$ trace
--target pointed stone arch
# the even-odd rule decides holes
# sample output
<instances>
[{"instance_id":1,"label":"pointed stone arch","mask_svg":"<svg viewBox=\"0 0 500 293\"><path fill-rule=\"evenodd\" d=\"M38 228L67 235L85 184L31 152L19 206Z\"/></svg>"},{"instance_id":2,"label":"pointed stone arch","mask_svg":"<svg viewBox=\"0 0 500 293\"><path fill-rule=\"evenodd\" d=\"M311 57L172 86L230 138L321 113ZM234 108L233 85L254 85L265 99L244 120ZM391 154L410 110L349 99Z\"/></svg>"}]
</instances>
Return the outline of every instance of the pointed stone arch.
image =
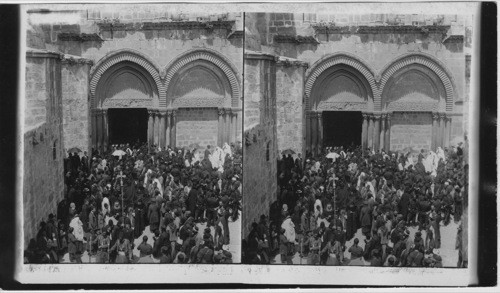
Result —
<instances>
[{"instance_id":1,"label":"pointed stone arch","mask_svg":"<svg viewBox=\"0 0 500 293\"><path fill-rule=\"evenodd\" d=\"M345 52L338 52L338 53L327 55L322 58L313 64L310 69L306 73L305 95L306 105L306 111L311 110L311 95L313 91L313 88L320 75L335 66L342 65L350 67L354 69L365 79L369 86L368 89L376 105L380 100L380 93L377 86L376 87L375 75L368 65L361 58Z\"/></svg>"},{"instance_id":2,"label":"pointed stone arch","mask_svg":"<svg viewBox=\"0 0 500 293\"><path fill-rule=\"evenodd\" d=\"M241 96L240 83L238 72L233 64L226 58L215 51L205 48L200 49L194 49L186 52L179 56L167 65L165 71L165 82L164 84L165 92L168 92L174 78L176 74L191 63L198 61L205 61L211 63L221 70L229 83L231 95L231 107L240 107L240 100ZM160 99L160 107L167 107L167 100L166 96Z\"/></svg>"},{"instance_id":3,"label":"pointed stone arch","mask_svg":"<svg viewBox=\"0 0 500 293\"><path fill-rule=\"evenodd\" d=\"M159 72L159 68L151 58L137 51L128 49L124 49L122 50L114 51L101 58L93 68L90 75L91 77L90 84L91 102L92 108L96 108L96 91L101 78L109 68L121 62L130 62L135 64L144 69L150 76L154 82L160 101L165 95L164 85L162 84Z\"/></svg>"},{"instance_id":4,"label":"pointed stone arch","mask_svg":"<svg viewBox=\"0 0 500 293\"><path fill-rule=\"evenodd\" d=\"M430 55L422 53L410 53L401 56L384 67L384 68L381 72L381 77L379 86L381 94L390 78L393 76L400 70L412 65L417 64L426 67L438 76L445 90L446 96L446 111L449 112L453 111L453 103L455 99L455 84L452 76L444 64Z\"/></svg>"}]
</instances>

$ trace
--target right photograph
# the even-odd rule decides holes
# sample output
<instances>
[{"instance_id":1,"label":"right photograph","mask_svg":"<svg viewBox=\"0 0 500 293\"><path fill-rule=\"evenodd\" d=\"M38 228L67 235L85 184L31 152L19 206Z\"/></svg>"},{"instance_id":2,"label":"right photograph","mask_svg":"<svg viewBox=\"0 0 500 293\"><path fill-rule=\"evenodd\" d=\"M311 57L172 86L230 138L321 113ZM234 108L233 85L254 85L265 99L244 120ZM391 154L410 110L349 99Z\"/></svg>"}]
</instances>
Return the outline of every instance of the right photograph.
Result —
<instances>
[{"instance_id":1,"label":"right photograph","mask_svg":"<svg viewBox=\"0 0 500 293\"><path fill-rule=\"evenodd\" d=\"M472 49L473 15L267 13L245 13L243 174L242 243L242 263L251 264L464 268L468 266L468 140L467 136L470 93L470 68Z\"/></svg>"}]
</instances>

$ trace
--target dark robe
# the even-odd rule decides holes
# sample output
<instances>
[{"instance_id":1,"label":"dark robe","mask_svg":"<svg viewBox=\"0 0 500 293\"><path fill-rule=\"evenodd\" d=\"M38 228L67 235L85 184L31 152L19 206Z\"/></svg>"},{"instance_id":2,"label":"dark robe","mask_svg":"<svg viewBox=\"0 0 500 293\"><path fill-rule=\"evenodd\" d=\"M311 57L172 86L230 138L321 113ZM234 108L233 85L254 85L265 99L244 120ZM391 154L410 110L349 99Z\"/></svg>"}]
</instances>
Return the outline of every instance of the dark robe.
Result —
<instances>
[{"instance_id":1,"label":"dark robe","mask_svg":"<svg viewBox=\"0 0 500 293\"><path fill-rule=\"evenodd\" d=\"M194 188L192 188L189 193L188 195L187 204L187 210L191 211L192 216L193 215L195 214L196 206L196 202L199 195L198 191Z\"/></svg>"},{"instance_id":2,"label":"dark robe","mask_svg":"<svg viewBox=\"0 0 500 293\"><path fill-rule=\"evenodd\" d=\"M57 211L57 219L62 221L65 224L68 218L69 204L67 200L65 199L64 199L58 204Z\"/></svg>"},{"instance_id":3,"label":"dark robe","mask_svg":"<svg viewBox=\"0 0 500 293\"><path fill-rule=\"evenodd\" d=\"M144 230L146 225L145 222L145 215L144 211L142 207L136 207L135 211L134 228L134 234L135 238L139 237L142 233Z\"/></svg>"},{"instance_id":4,"label":"dark robe","mask_svg":"<svg viewBox=\"0 0 500 293\"><path fill-rule=\"evenodd\" d=\"M153 231L153 232L157 229L158 229L160 221L160 213L158 205L154 202L149 206L148 213L148 218L150 226L151 231Z\"/></svg>"},{"instance_id":5,"label":"dark robe","mask_svg":"<svg viewBox=\"0 0 500 293\"><path fill-rule=\"evenodd\" d=\"M407 219L408 211L409 213L410 196L409 194L405 192L401 197L398 207L399 211L399 213L403 215L403 219L405 220Z\"/></svg>"}]
</instances>

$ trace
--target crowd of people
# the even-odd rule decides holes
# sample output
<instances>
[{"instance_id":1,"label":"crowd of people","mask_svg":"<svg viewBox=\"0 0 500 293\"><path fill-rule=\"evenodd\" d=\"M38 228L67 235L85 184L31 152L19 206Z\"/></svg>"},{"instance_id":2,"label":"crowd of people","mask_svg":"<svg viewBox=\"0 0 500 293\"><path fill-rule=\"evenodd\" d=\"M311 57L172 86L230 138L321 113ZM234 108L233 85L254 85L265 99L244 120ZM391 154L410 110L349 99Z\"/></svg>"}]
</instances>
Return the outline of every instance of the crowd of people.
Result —
<instances>
[{"instance_id":1,"label":"crowd of people","mask_svg":"<svg viewBox=\"0 0 500 293\"><path fill-rule=\"evenodd\" d=\"M65 197L57 204L57 213L51 213L40 225L36 238L31 239L25 251L25 263L58 263L63 261L63 256L69 254L69 262L82 264L82 256L85 252L98 263L232 263L232 256L228 249L230 241L230 236L228 222L237 220L241 208L242 154L241 145L225 143L224 148L207 146L204 151L195 144L187 148L161 148L138 143L134 145L113 145L105 152L93 151L91 158L84 151L83 156L75 152L69 154L64 163ZM144 232L149 229L154 241L154 245L148 244L148 237ZM134 239L142 239L141 243L135 247ZM133 254L134 247L139 251L139 256Z\"/></svg>"},{"instance_id":2,"label":"crowd of people","mask_svg":"<svg viewBox=\"0 0 500 293\"><path fill-rule=\"evenodd\" d=\"M436 152L422 150L418 155L411 153L375 151L358 147L329 147L324 149L322 154L315 156L308 154L304 161L299 154L294 160L292 153L284 154L278 162L278 200L270 206L269 217L262 215L259 222L254 222L244 244L243 262L248 263L272 263L279 257L282 264L292 264L295 257L305 258L304 264L315 265L361 265L415 267L442 267L442 258L439 251L441 244L441 227L453 220L459 225L455 247L459 252L458 268L467 266L467 261L462 256L462 245L461 220L463 208L467 201L467 166L461 142L457 147L438 148ZM352 246L346 248L346 243L352 240ZM410 228L417 231L411 236ZM363 234L359 238L359 228Z\"/></svg>"}]
</instances>

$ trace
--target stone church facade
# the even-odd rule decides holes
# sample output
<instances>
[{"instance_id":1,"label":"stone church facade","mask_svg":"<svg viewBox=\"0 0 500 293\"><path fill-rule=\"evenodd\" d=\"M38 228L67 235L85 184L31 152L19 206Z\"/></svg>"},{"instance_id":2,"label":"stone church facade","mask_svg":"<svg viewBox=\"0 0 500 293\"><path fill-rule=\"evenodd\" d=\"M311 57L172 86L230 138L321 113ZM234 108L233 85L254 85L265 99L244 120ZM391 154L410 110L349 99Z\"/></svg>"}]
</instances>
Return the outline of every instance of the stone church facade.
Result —
<instances>
[{"instance_id":1,"label":"stone church facade","mask_svg":"<svg viewBox=\"0 0 500 293\"><path fill-rule=\"evenodd\" d=\"M432 149L454 145L463 140L467 116L471 29L471 17L448 15L397 15L393 14L351 15L326 15L302 13L249 14L246 21L247 35L246 48L274 55L277 61L287 63L276 71L278 147L281 151L290 147L296 152L317 154L320 148L330 144L325 141L325 115L337 115L341 112L359 112L359 127L353 130L359 134L359 143L365 147L395 151L407 148Z\"/></svg>"},{"instance_id":2,"label":"stone church facade","mask_svg":"<svg viewBox=\"0 0 500 293\"><path fill-rule=\"evenodd\" d=\"M75 147L90 154L93 149L103 151L113 144L122 143L125 136L165 148L169 146L184 147L192 144L221 146L225 143L241 142L242 112L243 26L242 13L202 12L196 13L179 5L40 5L26 6L27 26L26 84L24 129L25 151L24 181L25 241L35 236L39 224L50 213L55 213L57 204L64 196L63 159L67 150ZM51 172L42 172L48 165Z\"/></svg>"},{"instance_id":3,"label":"stone church facade","mask_svg":"<svg viewBox=\"0 0 500 293\"><path fill-rule=\"evenodd\" d=\"M245 99L245 136L253 140L252 145L246 147L245 168L252 180L244 182L247 209L243 223L243 237L247 237L252 221L258 221L260 215L267 214L270 206L277 198L276 173L270 176L265 168L258 167L270 144L277 153L270 156L276 160L280 150L290 149L297 153L317 155L323 147L342 144L342 138L347 136L346 146L350 142L377 150L401 151L426 149L435 151L437 147L450 147L464 140L467 126L469 91L472 20L471 16L374 14L358 15L291 13L247 13L245 19L245 65L257 59L266 59L272 69L267 72L265 80L252 86L245 86L245 96L249 99L255 96L261 97L261 117L266 109L262 87L269 82L275 91L270 102L275 107L268 120L260 122L262 129L272 130L276 135L247 127L247 121L258 113ZM245 81L252 77L251 66L245 68ZM266 167L276 171L274 162ZM249 172L255 168L261 168L259 172ZM251 160L248 154L258 154ZM330 138L336 135L340 142Z\"/></svg>"}]
</instances>

